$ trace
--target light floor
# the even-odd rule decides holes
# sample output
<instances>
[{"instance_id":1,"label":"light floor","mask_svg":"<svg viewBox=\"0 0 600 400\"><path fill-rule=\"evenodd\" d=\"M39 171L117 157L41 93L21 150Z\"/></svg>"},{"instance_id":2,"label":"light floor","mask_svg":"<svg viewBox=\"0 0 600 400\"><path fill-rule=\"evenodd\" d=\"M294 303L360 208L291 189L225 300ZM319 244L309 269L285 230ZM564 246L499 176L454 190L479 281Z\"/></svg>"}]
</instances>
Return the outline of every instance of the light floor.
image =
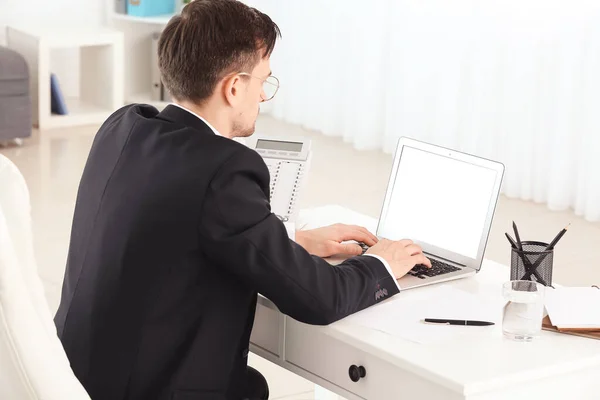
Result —
<instances>
[{"instance_id":1,"label":"light floor","mask_svg":"<svg viewBox=\"0 0 600 400\"><path fill-rule=\"evenodd\" d=\"M41 132L34 131L32 138L25 141L22 147L0 148L0 152L15 162L27 180L31 196L36 252L40 273L45 285L48 300L53 312L58 305L77 187L97 126L89 126ZM374 217L378 216L384 195L392 160L391 156L377 151L359 152L337 138L326 137L267 117L261 117L257 124L257 132L270 135L301 135L312 139L313 161L301 201L303 208L329 204L339 204ZM510 232L513 219L519 226L523 240L550 241L558 231L571 222L571 228L556 248L554 264L554 281L567 285L583 285L600 284L600 223L590 223L568 211L552 212L543 205L502 197L499 201L485 257L506 264L510 263L510 248L504 235L505 231ZM323 398L313 384L286 371L252 354L249 362L262 372L269 382L272 399L288 399L303 400Z\"/></svg>"}]
</instances>

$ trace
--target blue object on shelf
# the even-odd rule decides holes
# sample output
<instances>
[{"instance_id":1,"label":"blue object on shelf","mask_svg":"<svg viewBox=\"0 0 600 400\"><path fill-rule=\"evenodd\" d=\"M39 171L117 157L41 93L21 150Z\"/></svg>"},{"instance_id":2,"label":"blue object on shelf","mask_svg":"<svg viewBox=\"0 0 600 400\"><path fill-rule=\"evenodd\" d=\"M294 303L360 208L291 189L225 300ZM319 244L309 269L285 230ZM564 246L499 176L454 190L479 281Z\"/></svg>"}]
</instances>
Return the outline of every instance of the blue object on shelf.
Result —
<instances>
[{"instance_id":1,"label":"blue object on shelf","mask_svg":"<svg viewBox=\"0 0 600 400\"><path fill-rule=\"evenodd\" d=\"M67 107L65 102L64 97L57 78L55 74L51 73L50 79L51 101L51 113L61 115L67 115L68 113Z\"/></svg>"},{"instance_id":2,"label":"blue object on shelf","mask_svg":"<svg viewBox=\"0 0 600 400\"><path fill-rule=\"evenodd\" d=\"M157 16L167 14L173 14L175 11L175 0L127 0L127 14L132 16L147 17Z\"/></svg>"}]
</instances>

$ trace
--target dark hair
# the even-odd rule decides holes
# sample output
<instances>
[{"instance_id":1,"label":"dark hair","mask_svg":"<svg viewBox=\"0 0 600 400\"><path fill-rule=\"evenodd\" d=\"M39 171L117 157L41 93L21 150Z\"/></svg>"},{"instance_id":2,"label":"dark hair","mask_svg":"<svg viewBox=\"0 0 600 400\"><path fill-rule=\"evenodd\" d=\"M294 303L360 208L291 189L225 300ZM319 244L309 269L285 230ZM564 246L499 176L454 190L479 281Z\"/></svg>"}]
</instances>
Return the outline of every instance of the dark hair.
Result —
<instances>
[{"instance_id":1,"label":"dark hair","mask_svg":"<svg viewBox=\"0 0 600 400\"><path fill-rule=\"evenodd\" d=\"M270 56L274 48L277 37L282 37L279 28L267 15L236 0L194 0L185 7L181 14L172 18L161 34L158 46L158 54L159 66L163 82L166 88L175 99L193 101L199 103L211 96L218 81L232 72L251 72L261 59Z\"/></svg>"}]
</instances>

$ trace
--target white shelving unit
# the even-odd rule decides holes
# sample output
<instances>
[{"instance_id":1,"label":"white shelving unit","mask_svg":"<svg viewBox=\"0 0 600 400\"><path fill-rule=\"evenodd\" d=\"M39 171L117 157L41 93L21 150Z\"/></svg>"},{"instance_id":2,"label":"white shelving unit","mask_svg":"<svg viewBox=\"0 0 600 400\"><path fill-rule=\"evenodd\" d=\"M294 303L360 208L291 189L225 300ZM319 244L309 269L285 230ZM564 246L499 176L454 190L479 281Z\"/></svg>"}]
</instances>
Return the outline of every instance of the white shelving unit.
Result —
<instances>
[{"instance_id":1,"label":"white shelving unit","mask_svg":"<svg viewBox=\"0 0 600 400\"><path fill-rule=\"evenodd\" d=\"M94 30L80 30L75 32L71 29L62 31L54 27L15 27L9 26L6 31L7 35L7 45L24 56L29 66L32 104L33 123L43 130L60 127L101 123L115 110L124 104L123 91L123 33L106 29ZM79 96L74 98L65 97L68 115L55 115L51 113L50 70L50 51L58 48L78 48L80 52L81 83Z\"/></svg>"},{"instance_id":2,"label":"white shelving unit","mask_svg":"<svg viewBox=\"0 0 600 400\"><path fill-rule=\"evenodd\" d=\"M170 14L151 17L140 17L117 13L114 8L114 0L105 0L107 21L109 26L120 31L124 34L125 57L124 72L124 93L125 103L140 103L149 104L160 110L166 106L168 102L157 101L152 99L151 92L152 85L151 70L152 57L151 52L151 37L154 32L160 32L175 14Z\"/></svg>"}]
</instances>

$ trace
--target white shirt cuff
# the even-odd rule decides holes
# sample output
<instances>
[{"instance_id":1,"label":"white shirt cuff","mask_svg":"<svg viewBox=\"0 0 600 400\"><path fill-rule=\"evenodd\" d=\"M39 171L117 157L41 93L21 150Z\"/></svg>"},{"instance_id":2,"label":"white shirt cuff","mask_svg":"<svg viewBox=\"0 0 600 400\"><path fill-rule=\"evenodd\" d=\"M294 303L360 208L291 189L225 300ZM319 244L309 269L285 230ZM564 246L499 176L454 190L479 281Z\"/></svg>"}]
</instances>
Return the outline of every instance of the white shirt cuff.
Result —
<instances>
[{"instance_id":1,"label":"white shirt cuff","mask_svg":"<svg viewBox=\"0 0 600 400\"><path fill-rule=\"evenodd\" d=\"M373 257L377 259L382 262L382 263L385 267L395 283L399 291L401 291L401 288L397 281L389 264L386 260L381 257L377 255L371 254L364 254L364 256L368 256Z\"/></svg>"},{"instance_id":2,"label":"white shirt cuff","mask_svg":"<svg viewBox=\"0 0 600 400\"><path fill-rule=\"evenodd\" d=\"M290 240L295 241L295 229L296 227L294 222L284 222L284 225L286 229L288 236Z\"/></svg>"}]
</instances>

